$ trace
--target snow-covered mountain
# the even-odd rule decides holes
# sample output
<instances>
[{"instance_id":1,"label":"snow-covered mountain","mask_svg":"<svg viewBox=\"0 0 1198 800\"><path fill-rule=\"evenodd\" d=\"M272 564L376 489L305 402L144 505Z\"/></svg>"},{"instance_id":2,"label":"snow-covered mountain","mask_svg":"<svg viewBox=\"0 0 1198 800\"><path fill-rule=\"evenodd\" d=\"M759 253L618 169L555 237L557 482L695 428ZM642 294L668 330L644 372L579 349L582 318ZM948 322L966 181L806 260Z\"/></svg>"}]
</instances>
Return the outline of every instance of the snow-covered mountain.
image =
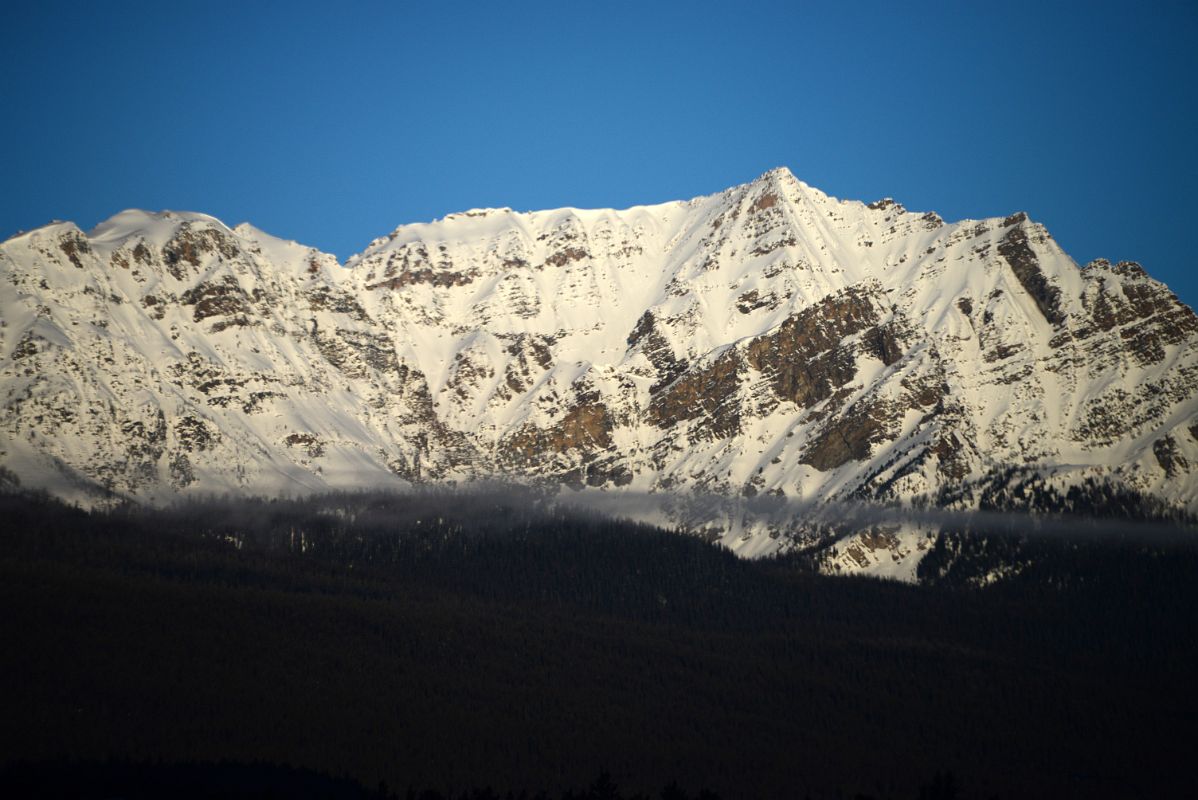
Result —
<instances>
[{"instance_id":1,"label":"snow-covered mountain","mask_svg":"<svg viewBox=\"0 0 1198 800\"><path fill-rule=\"evenodd\" d=\"M124 211L86 234L71 223L54 223L0 244L0 463L25 484L81 499L105 491L156 502L181 491L280 494L498 477L584 488L720 498L776 495L808 502L856 498L970 507L1025 472L1062 489L1092 478L1114 481L1183 509L1198 509L1198 317L1135 263L1077 265L1026 215L947 224L934 213L914 213L889 199L868 204L831 198L779 169L713 196L623 210L473 210L395 229L343 265L330 255L197 213ZM726 543L747 554L771 552L789 539L786 518L711 519ZM864 547L858 568L910 572L919 544L909 533Z\"/></svg>"}]
</instances>

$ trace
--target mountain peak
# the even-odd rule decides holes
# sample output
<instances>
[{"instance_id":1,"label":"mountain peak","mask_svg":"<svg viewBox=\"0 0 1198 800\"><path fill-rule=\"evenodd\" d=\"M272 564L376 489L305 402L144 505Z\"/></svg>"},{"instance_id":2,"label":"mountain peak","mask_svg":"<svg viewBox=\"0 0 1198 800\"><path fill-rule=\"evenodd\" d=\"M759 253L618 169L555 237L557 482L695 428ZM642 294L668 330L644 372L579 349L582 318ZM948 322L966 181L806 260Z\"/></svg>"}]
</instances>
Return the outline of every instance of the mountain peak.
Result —
<instances>
[{"instance_id":1,"label":"mountain peak","mask_svg":"<svg viewBox=\"0 0 1198 800\"><path fill-rule=\"evenodd\" d=\"M781 191L785 194L790 194L797 190L806 190L810 188L793 174L790 169L784 166L779 166L764 173L747 185L765 187L769 189Z\"/></svg>"},{"instance_id":2,"label":"mountain peak","mask_svg":"<svg viewBox=\"0 0 1198 800\"><path fill-rule=\"evenodd\" d=\"M787 166L778 166L767 171L760 176L756 181L769 181L788 180L792 181L797 180L792 171Z\"/></svg>"},{"instance_id":3,"label":"mountain peak","mask_svg":"<svg viewBox=\"0 0 1198 800\"><path fill-rule=\"evenodd\" d=\"M506 215L514 212L510 207L489 208L474 208L460 212L453 212L445 216L444 219L449 220L471 218L485 218L500 215Z\"/></svg>"},{"instance_id":4,"label":"mountain peak","mask_svg":"<svg viewBox=\"0 0 1198 800\"><path fill-rule=\"evenodd\" d=\"M155 212L139 209L127 209L99 223L88 234L88 238L96 243L117 242L136 236L140 236L155 241L169 239L182 225L212 227L227 233L231 232L231 228L214 216L198 212L164 210Z\"/></svg>"},{"instance_id":5,"label":"mountain peak","mask_svg":"<svg viewBox=\"0 0 1198 800\"><path fill-rule=\"evenodd\" d=\"M165 498L177 491L270 493L466 480L498 475L574 488L698 492L727 499L758 495L821 502L848 498L969 508L1007 494L1013 469L1050 477L1062 493L1092 480L1117 481L1178 508L1198 509L1198 319L1165 288L1128 264L1079 269L1047 233L1019 216L947 224L934 214L906 213L891 199L869 204L831 199L780 166L745 184L692 200L623 209L471 210L395 229L339 269L335 257L200 213L125 211L96 227L90 239L66 225L0 245L0 463L29 484L67 493L88 486L134 498ZM659 519L721 532L737 552L756 555L801 542L793 520ZM883 548L892 574L910 574L923 550L901 536ZM861 544L858 563L882 563Z\"/></svg>"}]
</instances>

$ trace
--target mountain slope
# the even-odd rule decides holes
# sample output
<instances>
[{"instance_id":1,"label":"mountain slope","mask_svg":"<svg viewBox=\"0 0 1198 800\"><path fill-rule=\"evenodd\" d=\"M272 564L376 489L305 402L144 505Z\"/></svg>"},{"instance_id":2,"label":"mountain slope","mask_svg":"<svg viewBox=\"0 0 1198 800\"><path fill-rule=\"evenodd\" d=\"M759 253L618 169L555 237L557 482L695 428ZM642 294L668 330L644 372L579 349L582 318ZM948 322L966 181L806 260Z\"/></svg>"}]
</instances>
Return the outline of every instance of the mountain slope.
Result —
<instances>
[{"instance_id":1,"label":"mountain slope","mask_svg":"<svg viewBox=\"0 0 1198 800\"><path fill-rule=\"evenodd\" d=\"M157 501L178 490L273 493L501 477L571 486L738 497L771 494L813 502L841 499L924 501L970 508L1020 468L1063 488L1096 476L1198 511L1198 318L1136 264L1096 262L1079 269L1042 228L1024 215L949 224L888 200L867 204L830 198L781 169L710 197L623 210L471 211L397 229L342 265L327 254L200 214L123 212L86 234L68 222L47 226L0 244L0 461L28 484L83 496L101 489ZM796 533L786 515L745 519L723 510L718 536L746 555L772 551ZM909 531L867 549L861 568L913 573L918 533ZM675 510L694 527L715 521Z\"/></svg>"}]
</instances>

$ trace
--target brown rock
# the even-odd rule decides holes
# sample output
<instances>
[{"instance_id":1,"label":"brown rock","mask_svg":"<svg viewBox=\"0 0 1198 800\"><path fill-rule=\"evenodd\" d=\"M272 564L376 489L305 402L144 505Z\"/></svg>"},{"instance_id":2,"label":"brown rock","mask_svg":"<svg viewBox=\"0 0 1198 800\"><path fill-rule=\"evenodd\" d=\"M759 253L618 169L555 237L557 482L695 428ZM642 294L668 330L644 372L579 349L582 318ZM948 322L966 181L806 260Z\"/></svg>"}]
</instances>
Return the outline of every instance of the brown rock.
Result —
<instances>
[{"instance_id":1,"label":"brown rock","mask_svg":"<svg viewBox=\"0 0 1198 800\"><path fill-rule=\"evenodd\" d=\"M194 306L193 319L198 322L213 316L231 317L228 321L243 325L251 324L247 315L253 313L249 298L233 276L225 275L219 280L199 284L183 293L179 301L184 305Z\"/></svg>"},{"instance_id":2,"label":"brown rock","mask_svg":"<svg viewBox=\"0 0 1198 800\"><path fill-rule=\"evenodd\" d=\"M1000 242L997 249L1000 254L1008 263L1019 282L1032 298L1041 313L1049 323L1055 326L1064 323L1064 315L1060 307L1060 290L1054 286L1041 269L1037 258L1030 246L1025 228L1012 222L1017 227L1012 227ZM1026 214L1019 221L1026 219Z\"/></svg>"},{"instance_id":3,"label":"brown rock","mask_svg":"<svg viewBox=\"0 0 1198 800\"><path fill-rule=\"evenodd\" d=\"M1189 472L1189 466L1188 462L1181 453L1173 436L1166 436L1155 441L1153 445L1153 451L1157 461L1165 471L1167 477L1172 478Z\"/></svg>"}]
</instances>

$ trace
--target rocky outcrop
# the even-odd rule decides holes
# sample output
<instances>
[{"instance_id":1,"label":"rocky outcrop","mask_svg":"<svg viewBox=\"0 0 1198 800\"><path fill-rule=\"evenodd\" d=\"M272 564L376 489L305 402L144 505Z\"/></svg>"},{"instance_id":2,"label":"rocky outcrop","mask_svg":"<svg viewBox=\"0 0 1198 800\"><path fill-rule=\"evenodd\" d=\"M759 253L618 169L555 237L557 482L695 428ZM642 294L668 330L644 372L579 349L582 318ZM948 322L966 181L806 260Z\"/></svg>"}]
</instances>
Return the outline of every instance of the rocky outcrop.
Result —
<instances>
[{"instance_id":1,"label":"rocky outcrop","mask_svg":"<svg viewBox=\"0 0 1198 800\"><path fill-rule=\"evenodd\" d=\"M1060 291L1050 280L1041 268L1036 254L1030 245L1027 229L1022 223L1026 220L1026 216L1021 214L1004 220L1004 225L1011 225L1010 229L998 244L997 249L1000 254L1007 262L1023 288L1030 295L1039 311L1048 322L1055 326L1065 322L1060 302Z\"/></svg>"},{"instance_id":2,"label":"rocky outcrop","mask_svg":"<svg viewBox=\"0 0 1198 800\"><path fill-rule=\"evenodd\" d=\"M645 497L671 492L711 499L696 506L666 505L655 521L683 525L750 555L821 542L828 531L784 517L737 512L734 503L851 500L969 508L984 504L1011 468L1035 474L1063 489L1101 478L1176 508L1198 511L1198 316L1134 262L1095 262L1080 270L1027 215L953 223L887 199L867 205L829 197L777 169L752 182L708 197L618 211L485 209L399 228L347 262L243 225L233 229L201 214L124 212L88 233L61 222L0 244L0 466L24 482L85 500L107 494L154 501L182 492L295 492L501 477L579 489L630 489ZM895 569L913 575L920 533L879 529L848 542L832 561L843 569Z\"/></svg>"}]
</instances>

